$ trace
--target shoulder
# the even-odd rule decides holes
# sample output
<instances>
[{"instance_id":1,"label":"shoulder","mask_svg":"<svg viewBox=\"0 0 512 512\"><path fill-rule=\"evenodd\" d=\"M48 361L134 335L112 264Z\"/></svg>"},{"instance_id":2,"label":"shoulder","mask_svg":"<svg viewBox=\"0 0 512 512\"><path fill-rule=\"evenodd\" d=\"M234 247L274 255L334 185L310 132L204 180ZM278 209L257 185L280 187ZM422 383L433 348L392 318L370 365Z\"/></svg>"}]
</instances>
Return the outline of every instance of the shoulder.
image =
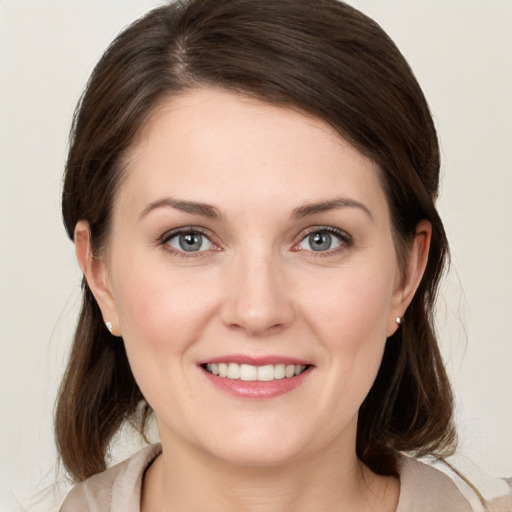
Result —
<instances>
[{"instance_id":1,"label":"shoulder","mask_svg":"<svg viewBox=\"0 0 512 512\"><path fill-rule=\"evenodd\" d=\"M142 480L145 471L153 461L161 452L161 444L154 444L144 448L128 459L112 467L101 473L97 474L78 484L69 492L59 512L103 512L107 510L114 512L139 512L139 508Z\"/></svg>"},{"instance_id":2,"label":"shoulder","mask_svg":"<svg viewBox=\"0 0 512 512\"><path fill-rule=\"evenodd\" d=\"M396 512L460 512L464 511L473 512L512 512L512 480L493 478L475 471L469 473L469 479L475 486L485 499L485 507L481 502L476 493L462 478L447 468L446 473L430 465L408 457L402 456L400 463L400 474L401 488L398 508Z\"/></svg>"},{"instance_id":3,"label":"shoulder","mask_svg":"<svg viewBox=\"0 0 512 512\"><path fill-rule=\"evenodd\" d=\"M423 512L428 511L472 512L473 508L448 475L437 469L415 459L403 456L401 461L400 476L401 489L397 512Z\"/></svg>"}]
</instances>

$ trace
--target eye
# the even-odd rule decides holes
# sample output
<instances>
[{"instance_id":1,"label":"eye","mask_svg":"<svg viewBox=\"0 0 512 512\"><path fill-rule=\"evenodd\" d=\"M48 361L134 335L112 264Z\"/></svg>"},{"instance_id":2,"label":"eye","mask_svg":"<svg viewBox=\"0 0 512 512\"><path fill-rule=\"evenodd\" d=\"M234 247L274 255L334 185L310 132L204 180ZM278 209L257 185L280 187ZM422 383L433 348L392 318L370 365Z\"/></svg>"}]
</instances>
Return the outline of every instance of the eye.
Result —
<instances>
[{"instance_id":1,"label":"eye","mask_svg":"<svg viewBox=\"0 0 512 512\"><path fill-rule=\"evenodd\" d=\"M181 252L199 252L206 251L213 248L213 243L203 234L197 231L191 231L179 232L168 237L165 243L174 249Z\"/></svg>"},{"instance_id":2,"label":"eye","mask_svg":"<svg viewBox=\"0 0 512 512\"><path fill-rule=\"evenodd\" d=\"M342 246L346 246L350 245L351 239L346 233L332 228L323 228L312 231L303 238L296 246L299 250L304 250L316 252L323 252L334 251Z\"/></svg>"}]
</instances>

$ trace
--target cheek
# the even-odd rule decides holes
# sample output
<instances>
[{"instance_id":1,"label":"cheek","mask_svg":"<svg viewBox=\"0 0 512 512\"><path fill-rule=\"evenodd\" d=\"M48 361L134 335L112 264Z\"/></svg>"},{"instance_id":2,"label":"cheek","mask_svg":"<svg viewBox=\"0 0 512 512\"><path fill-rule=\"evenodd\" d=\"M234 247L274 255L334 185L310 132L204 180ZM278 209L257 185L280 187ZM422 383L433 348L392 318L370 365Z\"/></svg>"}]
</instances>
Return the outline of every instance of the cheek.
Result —
<instances>
[{"instance_id":1,"label":"cheek","mask_svg":"<svg viewBox=\"0 0 512 512\"><path fill-rule=\"evenodd\" d=\"M344 340L346 344L353 345L355 349L365 340L369 341L376 336L380 339L386 339L386 329L390 311L394 279L394 273L390 270L379 272L379 270L358 272L348 269L344 269L335 276L331 276L322 282L318 282L305 294L304 309L314 325L324 333L323 338Z\"/></svg>"},{"instance_id":2,"label":"cheek","mask_svg":"<svg viewBox=\"0 0 512 512\"><path fill-rule=\"evenodd\" d=\"M141 357L150 355L145 353L150 349L152 355L159 352L179 351L185 348L185 345L195 338L210 315L213 308L213 299L209 290L201 279L190 279L190 275L166 271L166 269L156 266L152 268L139 268L135 271L119 273L123 278L116 290L116 301L124 339L128 350L139 352Z\"/></svg>"},{"instance_id":3,"label":"cheek","mask_svg":"<svg viewBox=\"0 0 512 512\"><path fill-rule=\"evenodd\" d=\"M304 303L304 316L321 344L326 360L333 371L329 374L333 380L333 385L342 389L344 394L348 399L347 388L352 391L353 406L358 407L371 387L379 369L387 337L386 333L394 285L394 261L390 260L389 264L367 265L342 269L337 276L309 288L314 292L307 294L308 299Z\"/></svg>"},{"instance_id":4,"label":"cheek","mask_svg":"<svg viewBox=\"0 0 512 512\"><path fill-rule=\"evenodd\" d=\"M168 269L156 266L152 268L140 266L130 272L118 272L123 278L116 289L116 299L124 343L132 372L145 398L157 413L167 417L181 417L186 406L189 391L184 370L192 360L191 348L200 337L214 310L212 299L203 279L193 279L178 272L170 273Z\"/></svg>"},{"instance_id":5,"label":"cheek","mask_svg":"<svg viewBox=\"0 0 512 512\"><path fill-rule=\"evenodd\" d=\"M337 286L332 286L327 294L317 296L311 304L311 324L315 330L316 338L322 345L328 371L325 386L335 391L328 403L329 396L320 397L320 401L325 401L323 406L331 411L333 420L329 425L330 435L334 436L350 418L354 418L374 382L380 367L386 342L386 330L391 294L388 280L376 280L374 276L369 275L356 280L350 279L346 276Z\"/></svg>"}]
</instances>

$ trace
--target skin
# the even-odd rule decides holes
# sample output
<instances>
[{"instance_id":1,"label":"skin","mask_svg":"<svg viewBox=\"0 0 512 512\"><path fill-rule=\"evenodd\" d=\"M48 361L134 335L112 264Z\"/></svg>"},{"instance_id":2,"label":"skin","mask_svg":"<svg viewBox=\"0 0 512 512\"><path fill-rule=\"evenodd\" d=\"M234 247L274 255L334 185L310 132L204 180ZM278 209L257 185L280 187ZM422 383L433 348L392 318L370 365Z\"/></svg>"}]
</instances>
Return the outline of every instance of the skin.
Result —
<instances>
[{"instance_id":1,"label":"skin","mask_svg":"<svg viewBox=\"0 0 512 512\"><path fill-rule=\"evenodd\" d=\"M426 221L419 223L405 271L399 270L387 202L376 165L350 145L324 122L288 109L220 90L198 89L168 100L146 124L127 158L126 174L114 200L112 227L108 243L98 258L92 255L87 222L79 221L75 234L77 257L106 320L112 322L115 335L122 335L135 378L156 415L164 452L149 469L144 480L142 510L242 510L247 511L396 510L400 482L373 474L356 459L355 445L358 410L377 374L387 337L398 328L395 319L407 309L423 273L428 253L430 226ZM288 356L307 361L312 366L299 387L271 399L247 399L230 395L213 386L198 363L227 354ZM191 254L180 249L178 237L163 236L177 228L199 228L204 235L202 249ZM310 233L324 233L329 228L331 249L312 251ZM208 204L217 216L206 216L202 211L176 201ZM323 207L304 208L315 203Z\"/></svg>"}]
</instances>

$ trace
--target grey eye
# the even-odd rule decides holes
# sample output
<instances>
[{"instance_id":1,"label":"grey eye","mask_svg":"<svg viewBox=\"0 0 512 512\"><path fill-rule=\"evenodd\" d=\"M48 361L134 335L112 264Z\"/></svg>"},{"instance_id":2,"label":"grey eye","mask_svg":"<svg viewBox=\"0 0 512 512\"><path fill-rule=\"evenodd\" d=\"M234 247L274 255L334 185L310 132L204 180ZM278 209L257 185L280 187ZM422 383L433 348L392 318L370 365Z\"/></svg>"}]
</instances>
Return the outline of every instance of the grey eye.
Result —
<instances>
[{"instance_id":1,"label":"grey eye","mask_svg":"<svg viewBox=\"0 0 512 512\"><path fill-rule=\"evenodd\" d=\"M301 241L299 245L300 249L304 250L308 250L318 252L326 251L334 249L340 246L342 242L338 236L329 233L324 231L317 231L319 232L314 232L308 235Z\"/></svg>"},{"instance_id":2,"label":"grey eye","mask_svg":"<svg viewBox=\"0 0 512 512\"><path fill-rule=\"evenodd\" d=\"M322 251L327 250L331 248L332 238L331 234L325 233L316 233L308 236L308 241L310 246L312 250L317 251Z\"/></svg>"},{"instance_id":3,"label":"grey eye","mask_svg":"<svg viewBox=\"0 0 512 512\"><path fill-rule=\"evenodd\" d=\"M184 233L178 234L169 239L168 244L175 249L186 252L196 252L208 250L212 247L212 243L203 235L197 232L188 232Z\"/></svg>"}]
</instances>

